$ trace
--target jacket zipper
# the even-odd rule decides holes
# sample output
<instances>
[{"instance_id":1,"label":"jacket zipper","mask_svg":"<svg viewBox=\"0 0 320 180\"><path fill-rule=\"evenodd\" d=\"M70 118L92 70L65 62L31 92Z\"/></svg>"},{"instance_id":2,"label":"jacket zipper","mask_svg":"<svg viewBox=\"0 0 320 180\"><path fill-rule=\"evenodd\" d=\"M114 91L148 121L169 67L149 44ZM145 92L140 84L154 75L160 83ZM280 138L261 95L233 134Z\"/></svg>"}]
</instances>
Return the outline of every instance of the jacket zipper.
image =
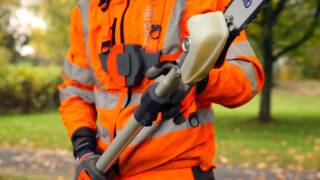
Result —
<instances>
[{"instance_id":1,"label":"jacket zipper","mask_svg":"<svg viewBox=\"0 0 320 180\"><path fill-rule=\"evenodd\" d=\"M124 11L121 18L120 30L120 34L121 44L123 44L124 46L125 42L124 28L124 24L125 16L126 14L130 4L130 0L127 0L127 3ZM130 102L132 97L131 98L132 94L132 88L130 85L128 88L128 92L127 101L124 106L123 109L127 107L128 106Z\"/></svg>"}]
</instances>

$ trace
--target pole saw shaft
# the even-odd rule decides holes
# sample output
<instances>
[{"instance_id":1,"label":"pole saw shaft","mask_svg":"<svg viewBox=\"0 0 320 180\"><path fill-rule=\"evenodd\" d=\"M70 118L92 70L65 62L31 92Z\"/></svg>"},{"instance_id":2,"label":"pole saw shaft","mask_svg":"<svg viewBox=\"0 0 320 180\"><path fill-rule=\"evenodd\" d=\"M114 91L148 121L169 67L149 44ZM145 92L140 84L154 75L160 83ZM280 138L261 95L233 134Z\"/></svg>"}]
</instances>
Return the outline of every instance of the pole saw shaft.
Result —
<instances>
[{"instance_id":1,"label":"pole saw shaft","mask_svg":"<svg viewBox=\"0 0 320 180\"><path fill-rule=\"evenodd\" d=\"M97 168L104 173L107 173L112 166L116 161L120 154L132 141L141 130L143 127L138 121L134 119L130 119L126 126L123 129L110 145L109 147L108 145L108 153L103 153L101 157L99 159L96 164Z\"/></svg>"},{"instance_id":2,"label":"pole saw shaft","mask_svg":"<svg viewBox=\"0 0 320 180\"><path fill-rule=\"evenodd\" d=\"M112 142L105 153L102 154L102 155L97 162L96 165L99 170L105 173L107 173L116 161L123 150L129 145L142 129L143 125L138 121L134 118L131 118L126 125L116 137ZM160 97L163 97L170 93L175 89L176 85L180 78L181 77L179 72L177 68L172 68L169 73L165 76L164 80L159 83L155 91L155 94Z\"/></svg>"}]
</instances>

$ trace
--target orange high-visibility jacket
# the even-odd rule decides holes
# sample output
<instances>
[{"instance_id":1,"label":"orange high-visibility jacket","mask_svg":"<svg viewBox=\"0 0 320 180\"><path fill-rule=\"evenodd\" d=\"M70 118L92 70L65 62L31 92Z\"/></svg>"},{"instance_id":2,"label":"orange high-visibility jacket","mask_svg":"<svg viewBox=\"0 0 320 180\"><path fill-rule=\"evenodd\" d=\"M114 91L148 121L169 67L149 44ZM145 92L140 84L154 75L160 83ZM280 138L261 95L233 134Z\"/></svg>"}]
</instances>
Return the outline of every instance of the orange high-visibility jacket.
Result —
<instances>
[{"instance_id":1,"label":"orange high-visibility jacket","mask_svg":"<svg viewBox=\"0 0 320 180\"><path fill-rule=\"evenodd\" d=\"M64 63L64 82L59 86L61 103L60 110L64 124L70 137L78 128L88 127L96 131L98 148L103 151L125 125L128 120L133 118L133 113L139 104L141 96L149 86L157 80L142 79L139 85L129 86L121 65L124 61L119 62L119 58L125 51L125 45L140 45L140 50L153 55L160 51L159 61L175 61L181 54L181 41L187 35L186 22L189 17L198 14L223 10L227 4L228 0L127 0L111 0L108 8L104 12L99 5L99 0L80 0L78 5L72 9L71 18L70 47ZM215 103L228 107L237 107L249 101L261 90L264 79L263 70L248 41L244 32L240 33L229 49L224 63L220 68L211 70L206 87L201 94L190 93L181 104L181 111L185 114L196 114L196 118L187 118L182 124L177 124L170 120L164 120L160 123L161 116L151 127L145 127L119 157L118 164L122 176L129 176L152 170L167 170L200 166L203 171L215 166L212 161L215 153L213 123L215 116L210 104Z\"/></svg>"}]
</instances>

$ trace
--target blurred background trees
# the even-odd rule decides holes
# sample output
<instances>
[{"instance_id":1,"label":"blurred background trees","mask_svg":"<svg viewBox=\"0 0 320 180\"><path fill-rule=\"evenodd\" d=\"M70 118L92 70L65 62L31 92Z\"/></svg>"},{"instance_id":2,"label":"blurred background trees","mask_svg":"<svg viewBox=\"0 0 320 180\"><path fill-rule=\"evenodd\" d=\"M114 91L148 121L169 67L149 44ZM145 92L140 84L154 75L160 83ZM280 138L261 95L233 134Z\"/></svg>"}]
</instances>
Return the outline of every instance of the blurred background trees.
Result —
<instances>
[{"instance_id":1,"label":"blurred background trees","mask_svg":"<svg viewBox=\"0 0 320 180\"><path fill-rule=\"evenodd\" d=\"M57 86L60 80L61 64L68 46L68 30L70 9L77 2L74 0L61 0L57 1L51 0L5 0L0 2L0 73L0 112L6 112L12 110L18 110L24 113L27 113L32 111L56 107L58 103Z\"/></svg>"},{"instance_id":2,"label":"blurred background trees","mask_svg":"<svg viewBox=\"0 0 320 180\"><path fill-rule=\"evenodd\" d=\"M271 120L271 97L273 82L275 75L276 66L288 64L292 65L290 77L315 78L319 77L319 69L320 61L317 55L319 55L318 49L320 44L315 40L318 35L319 38L320 12L320 1L316 0L297 0L293 1L281 0L271 0L268 6L264 10L260 17L253 26L253 28L249 28L261 57L264 68L266 80L261 96L260 109L258 120L261 122L267 122ZM283 61L276 64L276 62L281 60Z\"/></svg>"}]
</instances>

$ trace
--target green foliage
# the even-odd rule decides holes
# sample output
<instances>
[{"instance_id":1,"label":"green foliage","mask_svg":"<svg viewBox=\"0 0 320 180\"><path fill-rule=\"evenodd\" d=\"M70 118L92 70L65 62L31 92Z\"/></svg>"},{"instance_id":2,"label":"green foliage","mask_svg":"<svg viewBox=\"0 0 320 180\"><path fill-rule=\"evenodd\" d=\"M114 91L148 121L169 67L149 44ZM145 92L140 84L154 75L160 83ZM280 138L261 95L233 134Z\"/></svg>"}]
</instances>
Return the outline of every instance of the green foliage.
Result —
<instances>
[{"instance_id":1,"label":"green foliage","mask_svg":"<svg viewBox=\"0 0 320 180\"><path fill-rule=\"evenodd\" d=\"M51 65L47 67L34 66L27 64L21 64L17 65L10 65L4 70L4 74L0 78L0 96L1 100L0 104L0 108L3 112L9 109L15 109L19 108L22 112L27 113L31 111L36 110L53 107L53 106L57 105L58 98L57 91L57 85L60 80L60 68L57 66Z\"/></svg>"},{"instance_id":2,"label":"green foliage","mask_svg":"<svg viewBox=\"0 0 320 180\"><path fill-rule=\"evenodd\" d=\"M14 48L14 40L12 35L7 32L7 29L6 29L9 23L10 16L12 15L12 8L17 6L19 5L19 1L17 0L2 0L0 3L0 51L0 65L10 60L11 60L12 57L16 55L16 52Z\"/></svg>"},{"instance_id":3,"label":"green foliage","mask_svg":"<svg viewBox=\"0 0 320 180\"><path fill-rule=\"evenodd\" d=\"M319 38L320 40L320 28L316 33L314 37L307 43L296 51L289 54L289 57L293 60L289 62L294 72L300 75L301 78L305 78L312 79L317 78L315 79L320 79L320 70L319 72L320 66L320 50L319 52L320 43Z\"/></svg>"},{"instance_id":4,"label":"green foliage","mask_svg":"<svg viewBox=\"0 0 320 180\"><path fill-rule=\"evenodd\" d=\"M51 0L40 0L29 6L28 10L43 19L46 23L47 27L45 30L41 29L34 29L30 37L28 35L28 45L30 45L34 48L36 52L33 58L38 62L44 62L42 61L58 63L64 59L64 55L68 47L69 37L69 24L70 13L71 7L76 5L77 0L61 0L57 1ZM9 19L13 13L12 9L19 8L20 4L20 0L2 0L0 3L0 48L5 47L10 51L12 55L10 61L15 63L22 59L23 59L15 49L16 41L16 37L9 33L8 33L6 29L9 23Z\"/></svg>"},{"instance_id":5,"label":"green foliage","mask_svg":"<svg viewBox=\"0 0 320 180\"><path fill-rule=\"evenodd\" d=\"M37 13L42 17L43 17L47 24L47 31L35 30L30 38L30 44L35 48L36 52L37 59L53 62L61 62L63 59L69 45L69 27L70 11L72 7L76 5L77 0L58 0L60 1L52 0L41 0L39 4L33 7L33 11Z\"/></svg>"},{"instance_id":6,"label":"green foliage","mask_svg":"<svg viewBox=\"0 0 320 180\"><path fill-rule=\"evenodd\" d=\"M279 15L278 19L273 21L274 25L272 31L273 56L275 56L281 51L303 37L311 26L314 16L318 0L297 0L295 1L287 1L285 6ZM320 35L320 22L318 19L318 27L317 27L314 35L308 41L297 48L287 52L283 56L291 60L289 63L291 68L290 72L295 74L294 77L309 78L320 78L320 71L318 70L320 66L320 53L319 49L320 43L319 39ZM260 55L265 50L263 45L262 39L265 34L263 34L263 22L262 15L261 13L257 20L249 26L248 30L251 41L257 54ZM280 0L272 0L272 7L274 11Z\"/></svg>"},{"instance_id":7,"label":"green foliage","mask_svg":"<svg viewBox=\"0 0 320 180\"><path fill-rule=\"evenodd\" d=\"M4 47L1 47L0 45L0 68L1 66L0 71L0 75L2 76L6 66L7 66L8 63L11 58L11 54L10 50Z\"/></svg>"}]
</instances>

